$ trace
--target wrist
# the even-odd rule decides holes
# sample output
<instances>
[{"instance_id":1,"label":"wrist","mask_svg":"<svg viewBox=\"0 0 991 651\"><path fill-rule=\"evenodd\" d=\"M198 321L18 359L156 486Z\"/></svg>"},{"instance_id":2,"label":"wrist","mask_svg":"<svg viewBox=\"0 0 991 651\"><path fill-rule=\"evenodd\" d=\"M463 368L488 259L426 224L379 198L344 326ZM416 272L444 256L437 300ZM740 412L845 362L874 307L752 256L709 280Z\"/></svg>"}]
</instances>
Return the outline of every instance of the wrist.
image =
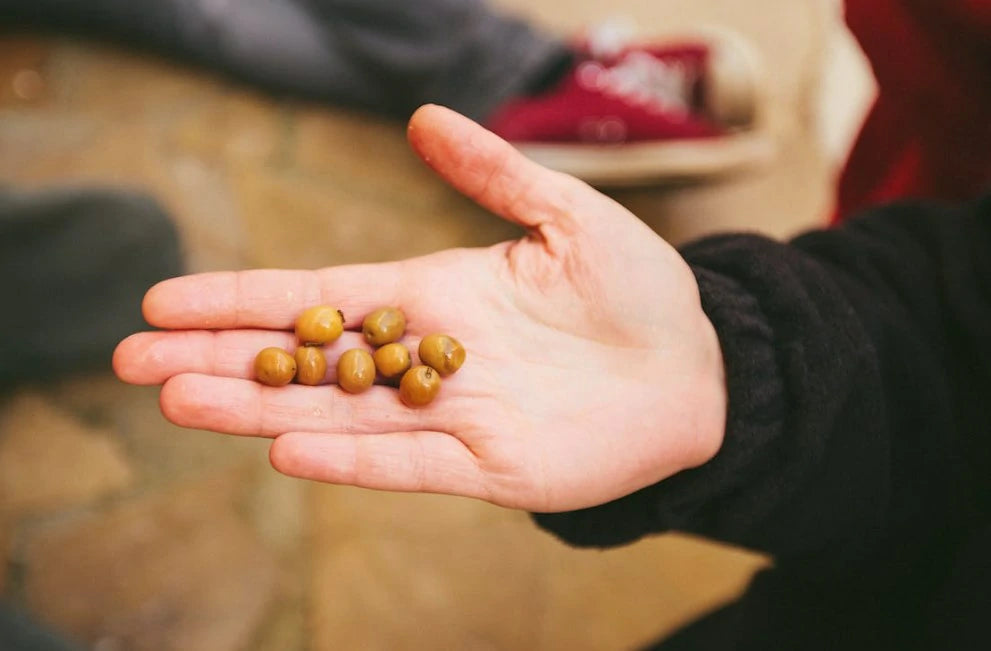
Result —
<instances>
[{"instance_id":1,"label":"wrist","mask_svg":"<svg viewBox=\"0 0 991 651\"><path fill-rule=\"evenodd\" d=\"M702 313L698 327L700 339L700 358L701 370L697 389L698 395L696 421L696 438L694 448L695 453L686 468L702 466L712 460L722 448L725 436L728 408L728 392L723 354L717 332L711 321Z\"/></svg>"}]
</instances>

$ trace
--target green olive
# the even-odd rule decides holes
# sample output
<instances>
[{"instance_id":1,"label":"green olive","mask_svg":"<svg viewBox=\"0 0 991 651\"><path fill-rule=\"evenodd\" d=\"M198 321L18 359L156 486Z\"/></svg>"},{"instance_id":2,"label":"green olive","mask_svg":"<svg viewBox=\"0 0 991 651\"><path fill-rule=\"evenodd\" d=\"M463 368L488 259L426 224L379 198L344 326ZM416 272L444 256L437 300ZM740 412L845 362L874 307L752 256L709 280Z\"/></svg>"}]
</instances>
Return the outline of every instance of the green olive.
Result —
<instances>
[{"instance_id":1,"label":"green olive","mask_svg":"<svg viewBox=\"0 0 991 651\"><path fill-rule=\"evenodd\" d=\"M443 377L453 374L461 367L465 360L466 354L464 347L454 338L443 334L430 334L421 341L418 350L420 361L424 364L436 369Z\"/></svg>"},{"instance_id":2,"label":"green olive","mask_svg":"<svg viewBox=\"0 0 991 651\"><path fill-rule=\"evenodd\" d=\"M297 318L295 326L296 335L300 343L304 345L323 345L337 340L343 332L344 316L341 311L331 306L323 305L308 308Z\"/></svg>"},{"instance_id":3,"label":"green olive","mask_svg":"<svg viewBox=\"0 0 991 651\"><path fill-rule=\"evenodd\" d=\"M254 368L256 378L259 382L271 386L283 386L291 382L296 373L297 368L295 359L285 350L275 347L268 347L259 352L255 359Z\"/></svg>"},{"instance_id":4,"label":"green olive","mask_svg":"<svg viewBox=\"0 0 991 651\"><path fill-rule=\"evenodd\" d=\"M379 374L386 379L392 379L400 376L410 368L411 364L411 355L408 349L402 343L389 343L376 350L373 354L374 363Z\"/></svg>"},{"instance_id":5,"label":"green olive","mask_svg":"<svg viewBox=\"0 0 991 651\"><path fill-rule=\"evenodd\" d=\"M300 384L313 386L321 383L325 376L327 368L327 361L322 349L315 346L301 346L296 349L294 357L297 368L296 380Z\"/></svg>"},{"instance_id":6,"label":"green olive","mask_svg":"<svg viewBox=\"0 0 991 651\"><path fill-rule=\"evenodd\" d=\"M374 311L364 319L362 329L366 341L373 346L379 346L396 341L405 333L406 321L404 314L396 307L385 307Z\"/></svg>"},{"instance_id":7,"label":"green olive","mask_svg":"<svg viewBox=\"0 0 991 651\"><path fill-rule=\"evenodd\" d=\"M404 374L400 383L399 392L400 398L405 405L412 407L418 407L427 405L438 395L441 385L441 378L439 373L431 367L422 365L411 368Z\"/></svg>"},{"instance_id":8,"label":"green olive","mask_svg":"<svg viewBox=\"0 0 991 651\"><path fill-rule=\"evenodd\" d=\"M339 359L337 365L338 382L342 389L353 394L364 392L373 385L376 374L375 365L371 354L363 349L351 349L344 352Z\"/></svg>"}]
</instances>

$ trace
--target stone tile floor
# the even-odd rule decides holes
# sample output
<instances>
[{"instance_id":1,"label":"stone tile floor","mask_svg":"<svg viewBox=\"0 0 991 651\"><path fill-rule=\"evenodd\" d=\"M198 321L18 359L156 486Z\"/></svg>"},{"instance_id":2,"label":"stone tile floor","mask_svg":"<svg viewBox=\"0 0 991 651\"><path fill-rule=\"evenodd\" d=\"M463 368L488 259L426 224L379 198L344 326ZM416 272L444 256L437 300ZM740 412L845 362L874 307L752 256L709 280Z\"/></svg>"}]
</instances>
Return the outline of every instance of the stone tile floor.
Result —
<instances>
[{"instance_id":1,"label":"stone tile floor","mask_svg":"<svg viewBox=\"0 0 991 651\"><path fill-rule=\"evenodd\" d=\"M17 391L0 401L0 594L68 636L100 651L137 649L186 651L378 649L624 649L642 643L735 596L766 558L674 534L603 552L570 550L531 526L526 515L467 500L430 496L394 495L309 484L281 477L267 466L266 442L181 430L159 416L156 389L122 386L107 372ZM0 181L28 188L70 183L139 187L155 195L178 220L192 271L250 267L308 267L399 258L455 246L484 245L519 235L517 230L468 203L435 180L406 149L402 126L327 107L270 98L201 72L71 38L0 36ZM817 3L774 0L738 4L670 0L622 3L643 24L675 31L702 21L729 24L751 38L777 66L769 76L766 126L779 146L779 158L765 169L703 186L687 185L616 193L616 197L672 241L731 227L784 235L821 220L828 210L833 166L817 136L814 106L821 52L828 23ZM501 2L564 34L604 15L599 2Z\"/></svg>"}]
</instances>

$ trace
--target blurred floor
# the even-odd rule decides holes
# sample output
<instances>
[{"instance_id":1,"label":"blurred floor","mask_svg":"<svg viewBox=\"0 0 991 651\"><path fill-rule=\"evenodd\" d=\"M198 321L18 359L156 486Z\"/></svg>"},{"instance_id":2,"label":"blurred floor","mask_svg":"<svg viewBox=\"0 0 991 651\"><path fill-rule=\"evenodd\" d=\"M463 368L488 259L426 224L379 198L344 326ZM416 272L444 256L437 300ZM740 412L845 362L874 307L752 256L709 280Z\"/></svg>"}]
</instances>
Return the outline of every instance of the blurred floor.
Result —
<instances>
[{"instance_id":1,"label":"blurred floor","mask_svg":"<svg viewBox=\"0 0 991 651\"><path fill-rule=\"evenodd\" d=\"M608 552L570 550L531 526L526 515L460 499L387 494L306 484L281 477L267 466L266 442L182 430L166 423L158 412L156 389L122 386L108 372L17 392L0 403L0 574L0 593L63 632L99 651L129 650L532 649L630 649L737 595L763 557L679 536L667 535ZM407 151L402 126L343 111L266 97L211 76L150 58L70 39L0 36L0 182L22 187L83 183L143 188L160 199L179 222L192 271L252 267L309 267L411 256L453 246L487 245L519 233L447 190ZM701 22L731 26L752 39L769 62L765 124L780 153L769 167L713 184L625 191L615 196L674 242L715 230L739 228L783 236L823 221L830 211L833 177L871 92L859 58L833 24L832 2L765 0L741 3L689 0L602 2L590 0L501 0L562 34L617 12L631 14L646 34L676 33Z\"/></svg>"}]
</instances>

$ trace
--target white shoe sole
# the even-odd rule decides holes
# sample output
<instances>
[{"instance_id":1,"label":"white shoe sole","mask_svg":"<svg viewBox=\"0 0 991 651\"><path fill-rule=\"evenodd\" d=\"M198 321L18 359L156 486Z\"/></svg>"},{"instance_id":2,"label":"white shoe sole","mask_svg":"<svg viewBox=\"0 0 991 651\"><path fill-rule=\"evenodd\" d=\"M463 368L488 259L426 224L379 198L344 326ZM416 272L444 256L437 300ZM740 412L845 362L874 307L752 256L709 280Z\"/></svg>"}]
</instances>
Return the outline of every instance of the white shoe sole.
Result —
<instances>
[{"instance_id":1,"label":"white shoe sole","mask_svg":"<svg viewBox=\"0 0 991 651\"><path fill-rule=\"evenodd\" d=\"M530 159L544 166L574 176L599 187L619 187L681 182L731 174L765 165L774 158L777 149L770 137L763 132L748 131L710 138L687 140L608 145L572 144L517 144L517 148Z\"/></svg>"}]
</instances>

